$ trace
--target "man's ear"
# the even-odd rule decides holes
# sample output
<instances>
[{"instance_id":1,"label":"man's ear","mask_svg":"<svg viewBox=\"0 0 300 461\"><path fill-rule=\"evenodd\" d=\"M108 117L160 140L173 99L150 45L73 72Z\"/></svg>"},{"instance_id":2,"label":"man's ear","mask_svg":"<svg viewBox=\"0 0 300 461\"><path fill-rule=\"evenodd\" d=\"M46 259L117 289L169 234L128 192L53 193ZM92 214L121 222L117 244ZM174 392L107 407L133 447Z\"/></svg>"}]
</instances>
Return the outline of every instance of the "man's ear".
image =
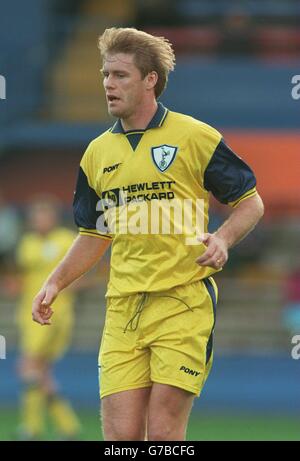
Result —
<instances>
[{"instance_id":1,"label":"man's ear","mask_svg":"<svg viewBox=\"0 0 300 461\"><path fill-rule=\"evenodd\" d=\"M158 80L158 75L156 71L151 71L153 72L148 73L146 77L145 76L146 88L148 90L154 89L155 86Z\"/></svg>"}]
</instances>

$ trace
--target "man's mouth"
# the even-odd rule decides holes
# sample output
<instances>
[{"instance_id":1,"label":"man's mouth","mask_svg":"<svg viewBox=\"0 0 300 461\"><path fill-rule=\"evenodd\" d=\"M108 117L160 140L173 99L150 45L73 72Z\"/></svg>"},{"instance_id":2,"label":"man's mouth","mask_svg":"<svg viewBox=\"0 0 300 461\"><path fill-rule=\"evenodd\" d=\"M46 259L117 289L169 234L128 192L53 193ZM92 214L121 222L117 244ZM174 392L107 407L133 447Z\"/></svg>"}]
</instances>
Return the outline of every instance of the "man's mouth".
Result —
<instances>
[{"instance_id":1,"label":"man's mouth","mask_svg":"<svg viewBox=\"0 0 300 461\"><path fill-rule=\"evenodd\" d=\"M111 102L116 101L121 99L113 95L107 95L107 98L108 102Z\"/></svg>"}]
</instances>

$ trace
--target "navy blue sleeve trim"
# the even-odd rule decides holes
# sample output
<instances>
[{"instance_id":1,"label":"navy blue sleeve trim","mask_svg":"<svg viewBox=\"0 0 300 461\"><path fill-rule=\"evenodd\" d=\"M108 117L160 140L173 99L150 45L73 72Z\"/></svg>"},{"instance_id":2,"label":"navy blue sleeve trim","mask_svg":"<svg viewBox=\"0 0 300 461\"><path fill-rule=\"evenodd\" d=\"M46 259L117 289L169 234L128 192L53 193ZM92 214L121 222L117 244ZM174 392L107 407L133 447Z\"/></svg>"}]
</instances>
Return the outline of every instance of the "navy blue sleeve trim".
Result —
<instances>
[{"instance_id":1,"label":"navy blue sleeve trim","mask_svg":"<svg viewBox=\"0 0 300 461\"><path fill-rule=\"evenodd\" d=\"M74 198L73 204L73 208L74 220L77 226L81 228L90 229L96 229L96 224L98 217L103 213L100 211L96 211L96 207L97 203L100 199L94 190L89 186L87 178L82 168L80 166L77 182Z\"/></svg>"},{"instance_id":2,"label":"navy blue sleeve trim","mask_svg":"<svg viewBox=\"0 0 300 461\"><path fill-rule=\"evenodd\" d=\"M256 179L253 172L250 167L227 146L223 139L222 139L216 148L214 153L204 173L204 186L206 190L212 192L216 199L222 203L227 204L236 200L248 191L256 186Z\"/></svg>"},{"instance_id":3,"label":"navy blue sleeve trim","mask_svg":"<svg viewBox=\"0 0 300 461\"><path fill-rule=\"evenodd\" d=\"M213 311L213 324L207 345L206 352L206 365L209 361L213 350L213 337L215 324L216 320L217 300L215 291L212 283L210 279L206 278L201 281L203 281L210 296L212 301Z\"/></svg>"}]
</instances>

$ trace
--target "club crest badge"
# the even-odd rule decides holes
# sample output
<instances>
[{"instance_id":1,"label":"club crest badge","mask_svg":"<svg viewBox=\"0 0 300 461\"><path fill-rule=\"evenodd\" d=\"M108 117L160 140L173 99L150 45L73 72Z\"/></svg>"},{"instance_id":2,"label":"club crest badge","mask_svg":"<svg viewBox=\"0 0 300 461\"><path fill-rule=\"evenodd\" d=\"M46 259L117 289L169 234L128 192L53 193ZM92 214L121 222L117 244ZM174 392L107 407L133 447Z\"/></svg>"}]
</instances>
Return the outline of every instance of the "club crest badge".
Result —
<instances>
[{"instance_id":1,"label":"club crest badge","mask_svg":"<svg viewBox=\"0 0 300 461\"><path fill-rule=\"evenodd\" d=\"M174 160L178 149L178 147L168 145L164 144L159 146L153 147L151 149L152 157L155 164L158 169L162 172L163 172L170 167Z\"/></svg>"}]
</instances>

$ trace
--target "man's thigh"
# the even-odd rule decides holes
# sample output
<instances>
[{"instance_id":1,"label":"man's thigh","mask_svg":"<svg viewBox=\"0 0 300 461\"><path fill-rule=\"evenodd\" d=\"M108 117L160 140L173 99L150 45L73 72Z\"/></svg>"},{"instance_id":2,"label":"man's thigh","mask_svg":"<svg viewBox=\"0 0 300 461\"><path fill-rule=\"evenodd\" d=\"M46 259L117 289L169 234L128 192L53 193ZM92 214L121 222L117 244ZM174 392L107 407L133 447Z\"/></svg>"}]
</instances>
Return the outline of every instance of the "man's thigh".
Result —
<instances>
[{"instance_id":1,"label":"man's thigh","mask_svg":"<svg viewBox=\"0 0 300 461\"><path fill-rule=\"evenodd\" d=\"M101 402L101 413L103 434L105 440L113 440L117 441L124 440L144 440L146 435L146 425L147 419L149 398L151 388L142 388L140 389L135 389L114 393L103 398Z\"/></svg>"}]
</instances>

